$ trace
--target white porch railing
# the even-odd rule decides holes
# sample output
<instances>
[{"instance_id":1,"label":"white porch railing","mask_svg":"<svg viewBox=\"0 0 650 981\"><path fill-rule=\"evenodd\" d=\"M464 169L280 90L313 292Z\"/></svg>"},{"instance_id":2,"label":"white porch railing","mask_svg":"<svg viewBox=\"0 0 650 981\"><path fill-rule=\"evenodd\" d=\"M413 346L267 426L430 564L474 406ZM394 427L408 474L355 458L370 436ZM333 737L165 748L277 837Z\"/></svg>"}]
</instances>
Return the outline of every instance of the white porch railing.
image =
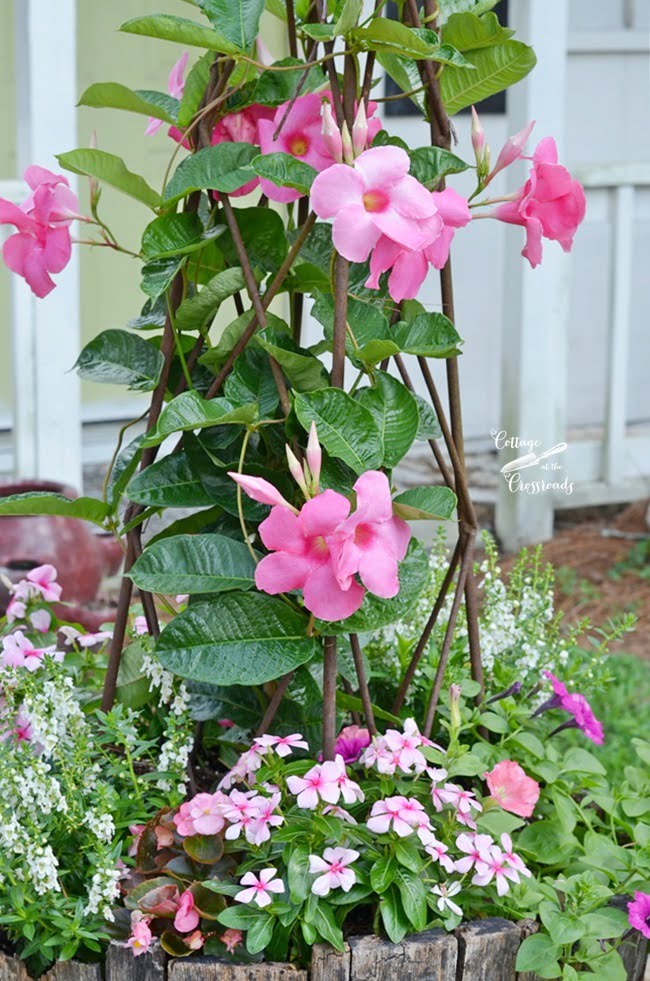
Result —
<instances>
[{"instance_id":1,"label":"white porch railing","mask_svg":"<svg viewBox=\"0 0 650 981\"><path fill-rule=\"evenodd\" d=\"M597 193L608 196L612 236L607 345L607 378L602 436L578 441L567 439L564 407L566 399L566 333L562 338L554 328L554 320L550 316L546 327L556 339L555 368L549 379L549 399L543 408L552 424L552 433L544 433L541 438L570 441L565 473L574 485L573 494L550 492L525 497L523 507L513 508L512 494L504 480L500 482L496 519L497 531L505 546L514 549L526 542L550 537L555 510L636 500L650 494L650 437L646 432L635 433L626 418L631 321L633 229L638 191L650 188L650 163L597 166L576 172L590 197ZM532 353L527 368L522 363L510 365L510 371L543 373L549 366ZM564 314L560 313L560 324L565 324L568 301L566 288L568 274L557 273L555 287L564 307ZM509 432L523 434L524 425L512 413L508 424ZM648 391L648 414L650 418L650 385ZM510 450L502 462L516 455ZM531 526L542 533L531 535ZM548 297L548 312L554 298ZM529 437L540 438L539 434L530 432Z\"/></svg>"}]
</instances>

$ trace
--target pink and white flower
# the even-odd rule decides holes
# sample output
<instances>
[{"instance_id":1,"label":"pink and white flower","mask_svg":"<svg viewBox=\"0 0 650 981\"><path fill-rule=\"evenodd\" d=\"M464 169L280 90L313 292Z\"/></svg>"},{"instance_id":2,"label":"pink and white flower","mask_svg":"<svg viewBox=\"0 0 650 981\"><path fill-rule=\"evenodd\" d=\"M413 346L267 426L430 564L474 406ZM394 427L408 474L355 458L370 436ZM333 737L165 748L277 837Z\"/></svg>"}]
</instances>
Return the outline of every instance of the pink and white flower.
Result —
<instances>
[{"instance_id":1,"label":"pink and white flower","mask_svg":"<svg viewBox=\"0 0 650 981\"><path fill-rule=\"evenodd\" d=\"M431 832L427 835L421 836L427 854L430 855L434 862L438 862L440 866L450 873L454 872L455 868L455 863L448 854L449 848L441 842L437 840L434 834Z\"/></svg>"},{"instance_id":2,"label":"pink and white flower","mask_svg":"<svg viewBox=\"0 0 650 981\"><path fill-rule=\"evenodd\" d=\"M316 855L309 855L309 869L310 873L319 875L312 885L311 890L315 895L323 897L328 895L332 889L341 888L344 892L348 892L356 882L356 873L349 867L359 856L359 852L341 847L324 849L323 858Z\"/></svg>"},{"instance_id":3,"label":"pink and white flower","mask_svg":"<svg viewBox=\"0 0 650 981\"><path fill-rule=\"evenodd\" d=\"M301 777L294 775L287 778L287 786L291 793L297 796L297 803L299 807L310 809L316 809L320 800L330 804L338 803L341 793L339 782L340 776L339 768L331 765L332 761L330 761L330 767L325 764L317 764Z\"/></svg>"},{"instance_id":4,"label":"pink and white flower","mask_svg":"<svg viewBox=\"0 0 650 981\"><path fill-rule=\"evenodd\" d=\"M292 754L294 749L303 749L308 750L309 746L300 733L293 733L286 736L278 736L267 734L258 737L256 741L258 745L269 748L279 756L284 758Z\"/></svg>"},{"instance_id":5,"label":"pink and white flower","mask_svg":"<svg viewBox=\"0 0 650 981\"><path fill-rule=\"evenodd\" d=\"M230 806L230 801L228 797L219 791L213 794L205 793L199 793L188 802L182 804L174 819L179 835L186 837L197 835L211 835L218 834L226 824L225 815Z\"/></svg>"},{"instance_id":6,"label":"pink and white flower","mask_svg":"<svg viewBox=\"0 0 650 981\"><path fill-rule=\"evenodd\" d=\"M358 801L363 801L365 796L359 785L348 776L342 755L337 755L334 761L327 761L322 764L322 769L323 775L326 780L330 780L337 785L344 802L347 804L352 804Z\"/></svg>"},{"instance_id":7,"label":"pink and white flower","mask_svg":"<svg viewBox=\"0 0 650 981\"><path fill-rule=\"evenodd\" d=\"M507 894L510 888L510 882L520 883L519 872L510 866L504 854L498 846L493 846L490 851L484 854L476 864L472 884L486 886L494 879L499 897Z\"/></svg>"},{"instance_id":8,"label":"pink and white flower","mask_svg":"<svg viewBox=\"0 0 650 981\"><path fill-rule=\"evenodd\" d=\"M463 874L468 872L475 866L477 862L483 860L483 856L488 854L490 849L494 844L494 840L490 835L484 834L473 834L461 833L456 839L456 848L462 852L466 853L466 857L456 860L455 865L455 870Z\"/></svg>"},{"instance_id":9,"label":"pink and white flower","mask_svg":"<svg viewBox=\"0 0 650 981\"><path fill-rule=\"evenodd\" d=\"M39 591L46 602L59 602L63 588L57 581L57 570L52 564L44 564L29 571L26 577L29 582Z\"/></svg>"},{"instance_id":10,"label":"pink and white flower","mask_svg":"<svg viewBox=\"0 0 650 981\"><path fill-rule=\"evenodd\" d=\"M451 898L459 893L462 887L460 881L450 881L446 883L440 883L431 887L431 892L439 898L435 901L439 912L444 913L446 909L453 913L462 917L463 913L462 909Z\"/></svg>"},{"instance_id":11,"label":"pink and white flower","mask_svg":"<svg viewBox=\"0 0 650 981\"><path fill-rule=\"evenodd\" d=\"M256 903L261 909L271 904L273 900L273 894L279 894L284 892L285 888L282 880L276 878L278 869L270 867L260 871L259 876L255 875L252 871L245 873L239 884L248 887L238 892L234 897L236 901L244 903Z\"/></svg>"},{"instance_id":12,"label":"pink and white flower","mask_svg":"<svg viewBox=\"0 0 650 981\"><path fill-rule=\"evenodd\" d=\"M176 99L181 99L183 95L185 86L184 75L185 70L189 57L189 53L185 50L171 69L168 78L168 89L169 95ZM150 117L145 133L147 136L155 134L163 125L163 121L154 117ZM182 135L176 127L170 127L169 135L175 138L179 143L182 139Z\"/></svg>"},{"instance_id":13,"label":"pink and white flower","mask_svg":"<svg viewBox=\"0 0 650 981\"><path fill-rule=\"evenodd\" d=\"M25 637L22 631L17 631L2 638L3 653L0 657L0 665L4 667L24 667L28 672L33 672L42 667L45 657L50 657L56 662L62 662L65 653L57 651L54 645L43 648L37 648L29 639Z\"/></svg>"},{"instance_id":14,"label":"pink and white flower","mask_svg":"<svg viewBox=\"0 0 650 981\"><path fill-rule=\"evenodd\" d=\"M417 725L411 717L404 721L404 729L402 733L394 729L388 729L383 737L389 749L398 756L398 766L403 772L408 773L412 771L421 772L426 769L427 763L426 759L418 748L423 744Z\"/></svg>"},{"instance_id":15,"label":"pink and white flower","mask_svg":"<svg viewBox=\"0 0 650 981\"><path fill-rule=\"evenodd\" d=\"M248 841L258 847L270 838L272 828L280 826L284 823L284 817L277 812L281 799L281 793L275 793L269 799L261 796L253 798L254 810L253 820L246 828L246 836Z\"/></svg>"},{"instance_id":16,"label":"pink and white flower","mask_svg":"<svg viewBox=\"0 0 650 981\"><path fill-rule=\"evenodd\" d=\"M420 819L420 814L424 809L420 802L413 798L407 798L399 794L376 802L372 807L370 816L366 822L368 829L378 834L387 833L391 828L400 837L405 837L413 833Z\"/></svg>"},{"instance_id":17,"label":"pink and white flower","mask_svg":"<svg viewBox=\"0 0 650 981\"><path fill-rule=\"evenodd\" d=\"M503 833L500 838L504 860L514 869L520 874L526 877L531 877L531 872L525 865L520 856L513 851L512 842L510 837L507 833Z\"/></svg>"},{"instance_id":18,"label":"pink and white flower","mask_svg":"<svg viewBox=\"0 0 650 981\"><path fill-rule=\"evenodd\" d=\"M227 928L219 938L225 946L228 953L232 953L237 947L243 943L243 932L239 930L231 928Z\"/></svg>"},{"instance_id":19,"label":"pink and white flower","mask_svg":"<svg viewBox=\"0 0 650 981\"><path fill-rule=\"evenodd\" d=\"M257 816L258 806L258 801L264 799L258 797L253 790L244 792L233 789L224 808L224 815L230 824L225 833L226 840L235 840L239 837L242 831L248 836L248 831Z\"/></svg>"},{"instance_id":20,"label":"pink and white flower","mask_svg":"<svg viewBox=\"0 0 650 981\"><path fill-rule=\"evenodd\" d=\"M124 945L131 949L134 957L140 956L149 950L153 941L153 935L149 925L149 918L141 915L137 920L132 914L131 929L131 934Z\"/></svg>"}]
</instances>

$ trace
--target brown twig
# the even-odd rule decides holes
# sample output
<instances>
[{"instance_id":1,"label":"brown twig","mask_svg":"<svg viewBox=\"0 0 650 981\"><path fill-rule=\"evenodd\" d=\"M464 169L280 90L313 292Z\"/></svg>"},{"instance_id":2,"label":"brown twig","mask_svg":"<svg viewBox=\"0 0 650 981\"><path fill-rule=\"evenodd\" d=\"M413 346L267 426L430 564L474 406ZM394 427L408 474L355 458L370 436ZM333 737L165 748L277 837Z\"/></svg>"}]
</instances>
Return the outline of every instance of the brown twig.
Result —
<instances>
[{"instance_id":1,"label":"brown twig","mask_svg":"<svg viewBox=\"0 0 650 981\"><path fill-rule=\"evenodd\" d=\"M329 636L324 638L323 663L323 760L333 760L336 737L336 709L337 667L337 637Z\"/></svg>"},{"instance_id":2,"label":"brown twig","mask_svg":"<svg viewBox=\"0 0 650 981\"><path fill-rule=\"evenodd\" d=\"M293 672L289 672L277 681L275 689L266 709L265 713L255 736L261 736L267 732L276 714L283 697L290 683L293 676Z\"/></svg>"},{"instance_id":3,"label":"brown twig","mask_svg":"<svg viewBox=\"0 0 650 981\"><path fill-rule=\"evenodd\" d=\"M368 730L371 737L375 736L377 731L374 718L374 714L367 681L365 673L365 669L362 652L357 634L350 634L350 641L355 667L359 687L359 691Z\"/></svg>"}]
</instances>

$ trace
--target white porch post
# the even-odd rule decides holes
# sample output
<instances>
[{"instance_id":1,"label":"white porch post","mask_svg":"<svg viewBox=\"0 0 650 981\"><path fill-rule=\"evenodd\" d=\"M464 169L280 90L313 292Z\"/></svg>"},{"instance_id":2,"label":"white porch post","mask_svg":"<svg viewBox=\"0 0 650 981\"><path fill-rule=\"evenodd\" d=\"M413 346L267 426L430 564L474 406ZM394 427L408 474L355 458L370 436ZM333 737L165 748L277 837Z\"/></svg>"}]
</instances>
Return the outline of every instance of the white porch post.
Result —
<instances>
[{"instance_id":1,"label":"white porch post","mask_svg":"<svg viewBox=\"0 0 650 981\"><path fill-rule=\"evenodd\" d=\"M68 374L76 359L80 342L79 269L77 249L73 249L72 261L57 278L57 288L43 300L34 298L22 280L12 276L12 320L15 472L18 477L58 480L81 489L81 438L80 385L75 373ZM18 162L20 173L32 162L59 171L54 154L76 146L76 0L15 0L16 28L16 67Z\"/></svg>"},{"instance_id":2,"label":"white porch post","mask_svg":"<svg viewBox=\"0 0 650 981\"><path fill-rule=\"evenodd\" d=\"M543 263L533 271L519 253L524 243L524 229L512 226L507 231L504 292L505 296L502 348L502 391L501 428L521 438L542 441L541 449L549 448L564 436L569 285L569 259L557 244L545 241ZM534 118L537 122L528 146L533 146L545 136L555 136L561 160L564 146L564 114L568 29L568 0L554 0L550 17L548 0L518 0L510 6L510 25L521 39L533 46L539 63L527 77L507 92L509 131L512 135ZM500 476L496 518L497 535L508 550L515 550L525 543L544 541L552 536L553 525L553 500L550 492L533 495L511 492L507 483ZM510 188L515 189L525 179L529 165L526 160L511 167ZM500 466L526 451L507 450L501 454ZM533 481L544 476L544 471L529 470L521 476Z\"/></svg>"}]
</instances>

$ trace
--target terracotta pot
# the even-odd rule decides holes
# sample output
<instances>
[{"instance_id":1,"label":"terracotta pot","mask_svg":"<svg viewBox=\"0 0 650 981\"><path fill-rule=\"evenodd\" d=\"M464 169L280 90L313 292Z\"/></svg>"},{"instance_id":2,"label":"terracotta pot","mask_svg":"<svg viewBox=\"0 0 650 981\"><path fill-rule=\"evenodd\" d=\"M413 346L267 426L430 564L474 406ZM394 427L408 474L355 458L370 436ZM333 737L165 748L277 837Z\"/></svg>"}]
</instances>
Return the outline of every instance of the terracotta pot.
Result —
<instances>
[{"instance_id":1,"label":"terracotta pot","mask_svg":"<svg viewBox=\"0 0 650 981\"><path fill-rule=\"evenodd\" d=\"M119 557L112 543L107 541L108 536L94 534L89 525L82 520L57 516L0 516L0 568L13 583L20 580L30 568L47 563L56 567L59 581L63 589L62 597L66 602L88 603L94 600L104 574L116 573L121 561L121 550L116 542ZM59 483L33 480L0 485L0 498L22 493L43 492L62 494L71 499L78 497L74 490ZM6 605L6 593L0 599Z\"/></svg>"}]
</instances>

